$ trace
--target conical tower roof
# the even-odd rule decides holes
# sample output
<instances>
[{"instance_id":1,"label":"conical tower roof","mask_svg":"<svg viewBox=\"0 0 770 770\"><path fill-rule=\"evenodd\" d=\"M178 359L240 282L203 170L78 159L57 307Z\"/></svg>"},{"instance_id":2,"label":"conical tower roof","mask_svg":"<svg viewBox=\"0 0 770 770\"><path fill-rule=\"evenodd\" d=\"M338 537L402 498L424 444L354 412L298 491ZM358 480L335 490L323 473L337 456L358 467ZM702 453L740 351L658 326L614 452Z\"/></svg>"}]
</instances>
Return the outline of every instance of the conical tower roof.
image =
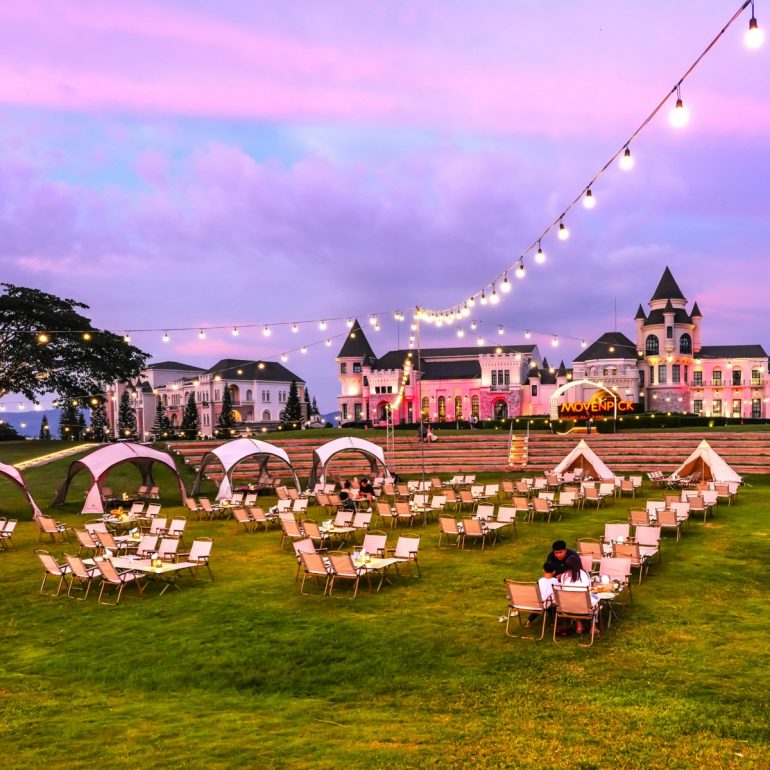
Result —
<instances>
[{"instance_id":1,"label":"conical tower roof","mask_svg":"<svg viewBox=\"0 0 770 770\"><path fill-rule=\"evenodd\" d=\"M684 296L675 280L668 266L667 265L657 287L650 301L670 299L675 299L686 300Z\"/></svg>"},{"instance_id":2,"label":"conical tower roof","mask_svg":"<svg viewBox=\"0 0 770 770\"><path fill-rule=\"evenodd\" d=\"M356 319L348 334L338 355L339 358L351 357L370 358L376 360L376 356L371 347L357 319Z\"/></svg>"}]
</instances>

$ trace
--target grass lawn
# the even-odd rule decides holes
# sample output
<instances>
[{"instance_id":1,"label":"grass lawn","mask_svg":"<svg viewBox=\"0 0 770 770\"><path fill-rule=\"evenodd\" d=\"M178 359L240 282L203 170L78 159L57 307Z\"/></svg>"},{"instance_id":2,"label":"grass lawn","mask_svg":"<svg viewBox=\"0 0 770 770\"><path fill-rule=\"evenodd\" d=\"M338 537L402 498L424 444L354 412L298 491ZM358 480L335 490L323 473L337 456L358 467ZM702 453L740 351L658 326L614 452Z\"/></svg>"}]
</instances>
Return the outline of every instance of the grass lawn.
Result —
<instances>
[{"instance_id":1,"label":"grass lawn","mask_svg":"<svg viewBox=\"0 0 770 770\"><path fill-rule=\"evenodd\" d=\"M535 642L506 638L498 619L506 610L502 578L535 579L553 538L599 537L605 520L624 518L629 501L573 513L560 523L519 524L519 535L483 552L476 545L461 551L437 548L437 524L420 527L423 579L395 579L378 594L363 593L355 600L300 596L290 547L280 550L278 532L234 535L232 521L189 522L189 536L214 536L214 583L204 579L162 596L151 586L143 602L132 594L117 608L37 595L41 572L33 553L36 531L29 521L18 525L18 552L0 553L1 604L0 738L8 766L15 768L169 767L180 768L368 768L395 767L767 768L770 755L768 645L765 587L770 538L770 477L754 477L732 508L722 504L713 523L694 522L679 543L667 536L661 563L634 593L634 601L591 650L578 647L575 639ZM68 463L61 461L26 472L41 505L51 499ZM0 507L14 515L23 512L23 500L4 483ZM75 525L84 483L58 517ZM116 492L137 487L130 470L108 479ZM163 511L182 512L169 497ZM170 480L159 474L162 490L172 491ZM66 546L46 546L59 555Z\"/></svg>"}]
</instances>

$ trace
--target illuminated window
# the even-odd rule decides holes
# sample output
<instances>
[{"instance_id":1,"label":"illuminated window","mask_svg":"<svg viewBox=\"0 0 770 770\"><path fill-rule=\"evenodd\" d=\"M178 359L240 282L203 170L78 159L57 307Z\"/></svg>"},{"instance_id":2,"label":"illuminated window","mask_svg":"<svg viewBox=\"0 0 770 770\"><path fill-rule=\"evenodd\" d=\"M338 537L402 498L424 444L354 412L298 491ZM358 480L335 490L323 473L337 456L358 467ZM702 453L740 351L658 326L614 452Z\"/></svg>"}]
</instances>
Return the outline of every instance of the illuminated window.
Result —
<instances>
[{"instance_id":1,"label":"illuminated window","mask_svg":"<svg viewBox=\"0 0 770 770\"><path fill-rule=\"evenodd\" d=\"M692 341L690 335L686 333L681 335L679 343L679 349L680 353L685 354L690 354L692 351Z\"/></svg>"},{"instance_id":2,"label":"illuminated window","mask_svg":"<svg viewBox=\"0 0 770 770\"><path fill-rule=\"evenodd\" d=\"M646 339L646 355L650 356L659 354L659 341L657 335L649 335Z\"/></svg>"}]
</instances>

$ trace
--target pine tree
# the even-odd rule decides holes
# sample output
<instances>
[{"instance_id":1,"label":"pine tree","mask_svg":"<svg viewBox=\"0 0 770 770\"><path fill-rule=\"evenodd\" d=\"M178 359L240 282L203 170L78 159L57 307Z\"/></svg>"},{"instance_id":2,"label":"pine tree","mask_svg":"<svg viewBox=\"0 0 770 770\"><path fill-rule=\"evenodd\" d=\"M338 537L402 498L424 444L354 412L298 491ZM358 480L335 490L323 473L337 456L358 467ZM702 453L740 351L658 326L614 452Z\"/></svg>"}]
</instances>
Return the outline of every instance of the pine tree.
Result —
<instances>
[{"instance_id":1,"label":"pine tree","mask_svg":"<svg viewBox=\"0 0 770 770\"><path fill-rule=\"evenodd\" d=\"M312 414L312 409L309 392L309 388L305 387L304 394L304 419L308 419Z\"/></svg>"},{"instance_id":2,"label":"pine tree","mask_svg":"<svg viewBox=\"0 0 770 770\"><path fill-rule=\"evenodd\" d=\"M39 440L49 440L51 439L49 422L46 414L42 416L41 426L39 436Z\"/></svg>"},{"instance_id":3,"label":"pine tree","mask_svg":"<svg viewBox=\"0 0 770 770\"><path fill-rule=\"evenodd\" d=\"M120 438L130 438L135 437L136 431L136 416L132 406L129 392L126 388L123 392L120 399L118 415L118 433Z\"/></svg>"},{"instance_id":4,"label":"pine tree","mask_svg":"<svg viewBox=\"0 0 770 770\"><path fill-rule=\"evenodd\" d=\"M62 397L60 401L59 434L60 439L73 441L76 440L78 416L77 402L73 402L70 398Z\"/></svg>"},{"instance_id":5,"label":"pine tree","mask_svg":"<svg viewBox=\"0 0 770 770\"><path fill-rule=\"evenodd\" d=\"M77 421L77 440L80 441L84 440L86 437L86 431L88 430L85 418L84 413L79 411Z\"/></svg>"},{"instance_id":6,"label":"pine tree","mask_svg":"<svg viewBox=\"0 0 770 770\"><path fill-rule=\"evenodd\" d=\"M194 393L190 392L186 403L181 426L181 430L184 438L191 439L197 438L200 430L200 423L198 411Z\"/></svg>"},{"instance_id":7,"label":"pine tree","mask_svg":"<svg viewBox=\"0 0 770 770\"><path fill-rule=\"evenodd\" d=\"M158 396L156 402L156 413L153 425L153 433L156 440L160 439L170 432L170 422L168 418L165 414L165 410L160 396Z\"/></svg>"},{"instance_id":8,"label":"pine tree","mask_svg":"<svg viewBox=\"0 0 770 770\"><path fill-rule=\"evenodd\" d=\"M313 397L312 402L312 410L310 413L311 416L320 415L320 412L315 397Z\"/></svg>"},{"instance_id":9,"label":"pine tree","mask_svg":"<svg viewBox=\"0 0 770 770\"><path fill-rule=\"evenodd\" d=\"M99 402L92 406L90 412L90 423L93 439L99 442L105 442L109 440L109 422L105 406L103 399L97 397Z\"/></svg>"},{"instance_id":10,"label":"pine tree","mask_svg":"<svg viewBox=\"0 0 770 770\"><path fill-rule=\"evenodd\" d=\"M299 397L296 381L292 379L285 407L281 414L281 419L284 424L288 425L302 421L302 406Z\"/></svg>"},{"instance_id":11,"label":"pine tree","mask_svg":"<svg viewBox=\"0 0 770 770\"><path fill-rule=\"evenodd\" d=\"M229 388L225 387L223 391L222 402L222 409L218 419L217 427L220 431L224 432L226 436L229 436L232 429L236 427L235 415L233 414L231 393Z\"/></svg>"}]
</instances>

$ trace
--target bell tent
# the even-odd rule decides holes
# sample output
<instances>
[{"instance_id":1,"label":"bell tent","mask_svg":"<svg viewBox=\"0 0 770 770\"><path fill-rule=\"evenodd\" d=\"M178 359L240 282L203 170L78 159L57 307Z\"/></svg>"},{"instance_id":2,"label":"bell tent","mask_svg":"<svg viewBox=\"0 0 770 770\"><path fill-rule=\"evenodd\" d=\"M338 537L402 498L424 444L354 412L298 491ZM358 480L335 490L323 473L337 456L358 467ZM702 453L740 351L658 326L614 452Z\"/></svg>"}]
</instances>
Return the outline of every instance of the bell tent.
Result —
<instances>
[{"instance_id":1,"label":"bell tent","mask_svg":"<svg viewBox=\"0 0 770 770\"><path fill-rule=\"evenodd\" d=\"M585 476L597 479L614 479L613 473L582 438L566 457L557 465L553 472L559 475L581 469Z\"/></svg>"}]
</instances>

